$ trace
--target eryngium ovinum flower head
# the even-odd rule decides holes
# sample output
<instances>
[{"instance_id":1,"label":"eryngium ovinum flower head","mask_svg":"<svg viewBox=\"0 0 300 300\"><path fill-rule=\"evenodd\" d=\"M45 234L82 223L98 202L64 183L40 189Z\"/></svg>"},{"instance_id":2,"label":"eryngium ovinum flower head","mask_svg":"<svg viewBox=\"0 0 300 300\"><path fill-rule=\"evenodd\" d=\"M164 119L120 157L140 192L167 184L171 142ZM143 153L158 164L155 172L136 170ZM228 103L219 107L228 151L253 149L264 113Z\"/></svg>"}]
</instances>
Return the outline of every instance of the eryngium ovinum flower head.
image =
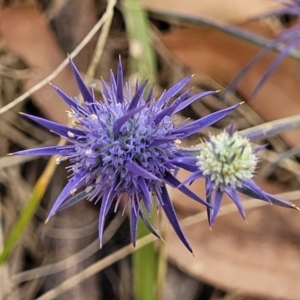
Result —
<instances>
[{"instance_id":1,"label":"eryngium ovinum flower head","mask_svg":"<svg viewBox=\"0 0 300 300\"><path fill-rule=\"evenodd\" d=\"M225 193L233 200L244 220L246 217L241 201L237 193L237 191L250 197L262 200L277 205L291 208L300 209L295 205L288 201L281 199L263 191L252 179L254 176L258 161L257 152L265 146L253 147L248 139L240 135L234 130L234 126L231 126L228 131L225 131L217 135L211 135L209 141L204 141L198 145L195 151L195 160L198 170L192 173L188 179L183 183L192 182L199 178L205 178L206 184L206 199L208 203L212 204L212 207L207 207L208 219L210 226L214 223L220 209L223 195Z\"/></svg>"},{"instance_id":2,"label":"eryngium ovinum flower head","mask_svg":"<svg viewBox=\"0 0 300 300\"><path fill-rule=\"evenodd\" d=\"M205 92L190 96L188 91L177 97L173 97L190 81L191 77L185 78L166 91L156 101L152 95L152 88L146 96L145 90L147 82L137 83L132 96L129 84L124 85L121 60L118 65L117 79L111 72L110 79L110 88L102 79L102 103L96 100L93 93L86 86L74 64L70 61L71 66L80 91L84 100L83 104L77 99L72 99L57 87L53 88L70 107L71 111L67 114L77 126L75 128L55 123L51 121L27 114L25 116L47 128L67 140L69 144L65 146L56 146L20 151L13 154L24 155L59 155L58 161L69 160L70 164L68 170L71 174L69 181L55 202L49 214L48 219L59 211L84 198L96 202L101 200L99 220L99 237L101 246L105 218L111 207L117 208L122 195L127 195L127 204L130 208L131 237L134 245L136 240L137 219L139 215L153 234L160 237L148 220L148 215L153 204L162 208L178 236L187 248L192 251L181 230L171 201L167 191L166 184L177 188L191 198L205 205L209 205L180 182L174 175L180 167L192 172L197 169L189 152L178 147L177 140L183 139L212 124L224 117L239 105L234 105L226 109L214 113L190 123L185 123L175 127L170 117L200 98L216 92ZM73 193L84 187L84 192ZM175 160L180 158L180 162Z\"/></svg>"}]
</instances>

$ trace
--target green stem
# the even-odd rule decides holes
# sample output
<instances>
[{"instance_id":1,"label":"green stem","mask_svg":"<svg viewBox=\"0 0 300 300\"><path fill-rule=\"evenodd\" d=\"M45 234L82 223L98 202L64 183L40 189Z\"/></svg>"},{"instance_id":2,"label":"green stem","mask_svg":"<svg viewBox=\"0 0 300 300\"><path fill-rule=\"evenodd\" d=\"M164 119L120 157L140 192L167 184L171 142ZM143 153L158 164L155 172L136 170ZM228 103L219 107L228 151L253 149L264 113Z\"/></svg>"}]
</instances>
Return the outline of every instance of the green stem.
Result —
<instances>
[{"instance_id":1,"label":"green stem","mask_svg":"<svg viewBox=\"0 0 300 300\"><path fill-rule=\"evenodd\" d=\"M143 80L148 79L152 84L155 80L156 74L156 61L151 39L150 35L149 24L148 18L146 12L142 9L141 0L122 0L123 15L125 20L129 42L130 60L131 74L138 75L138 78Z\"/></svg>"},{"instance_id":2,"label":"green stem","mask_svg":"<svg viewBox=\"0 0 300 300\"><path fill-rule=\"evenodd\" d=\"M149 79L149 83L151 84L155 82L156 74L156 60L150 36L149 23L146 12L142 9L141 0L124 0L121 1L129 42L130 58L130 67L131 75L142 80ZM157 272L158 258L153 243L152 243L133 253L133 284L135 295L135 299L140 300L153 300L157 299ZM149 232L143 222L139 220L137 233L138 239L146 236ZM152 222L155 218L155 211L152 212Z\"/></svg>"},{"instance_id":3,"label":"green stem","mask_svg":"<svg viewBox=\"0 0 300 300\"><path fill-rule=\"evenodd\" d=\"M157 283L157 254L154 247L154 243L151 243L133 253L133 283L135 298L137 300L156 300ZM149 234L148 230L140 218L138 225L138 231L137 235L139 239Z\"/></svg>"}]
</instances>

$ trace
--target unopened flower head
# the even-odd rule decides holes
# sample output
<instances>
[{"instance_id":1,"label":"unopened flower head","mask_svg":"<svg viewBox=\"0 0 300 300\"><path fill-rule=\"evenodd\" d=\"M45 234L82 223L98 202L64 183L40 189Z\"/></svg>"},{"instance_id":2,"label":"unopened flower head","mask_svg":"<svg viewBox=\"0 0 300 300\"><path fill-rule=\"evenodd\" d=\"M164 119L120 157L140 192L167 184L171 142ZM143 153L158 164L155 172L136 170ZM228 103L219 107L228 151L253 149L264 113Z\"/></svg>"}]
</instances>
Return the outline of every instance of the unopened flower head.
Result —
<instances>
[{"instance_id":1,"label":"unopened flower head","mask_svg":"<svg viewBox=\"0 0 300 300\"><path fill-rule=\"evenodd\" d=\"M206 199L213 207L207 207L209 225L213 224L219 212L224 192L233 200L243 218L247 218L237 191L250 197L259 199L276 205L298 209L293 203L276 197L261 190L257 184L252 179L257 166L258 158L257 153L263 146L253 147L248 139L240 135L235 131L232 125L229 130L216 135L210 136L210 140L201 143L195 152L196 163L198 170L192 173L189 178L184 181L184 183L191 183L200 178L206 179Z\"/></svg>"},{"instance_id":2,"label":"unopened flower head","mask_svg":"<svg viewBox=\"0 0 300 300\"><path fill-rule=\"evenodd\" d=\"M129 83L124 88L122 65L120 60L118 67L118 72L116 78L111 72L110 79L110 86L102 79L102 103L96 100L93 93L87 88L74 64L70 61L73 72L84 101L80 103L79 99L72 99L57 87L53 87L61 97L71 108L68 115L75 127L62 125L31 115L25 115L30 119L46 127L68 141L70 145L62 146L57 146L21 151L14 154L21 155L59 155L58 163L62 160L68 159L70 163L69 170L71 177L68 183L59 196L49 214L49 218L57 212L85 198L96 201L101 200L99 223L99 236L101 245L105 218L111 207L116 209L123 195L130 209L131 237L135 245L136 238L137 218L141 217L151 232L160 237L148 220L147 216L153 204L162 208L178 236L187 248L192 251L181 230L170 198L167 191L166 184L176 188L191 198L207 206L211 206L182 184L174 175L180 167L192 172L196 171L195 157L178 146L178 141L191 135L223 118L239 105L234 105L226 109L211 114L194 122L175 126L170 117L195 101L204 96L215 93L214 91L205 92L190 96L188 91L176 97L178 93L189 81L191 77L185 78L166 91L156 101L152 95L152 88L146 96L146 88L147 82L138 83L132 96ZM76 193L76 190L83 188L83 192ZM141 207L142 202L146 212Z\"/></svg>"},{"instance_id":3,"label":"unopened flower head","mask_svg":"<svg viewBox=\"0 0 300 300\"><path fill-rule=\"evenodd\" d=\"M232 188L241 187L244 181L252 178L257 164L257 155L253 150L249 140L239 135L235 132L231 134L226 131L216 136L211 136L209 141L201 143L199 147L200 147L199 155L196 156L197 160L197 164L204 177L210 177L214 187L224 191L229 184Z\"/></svg>"}]
</instances>

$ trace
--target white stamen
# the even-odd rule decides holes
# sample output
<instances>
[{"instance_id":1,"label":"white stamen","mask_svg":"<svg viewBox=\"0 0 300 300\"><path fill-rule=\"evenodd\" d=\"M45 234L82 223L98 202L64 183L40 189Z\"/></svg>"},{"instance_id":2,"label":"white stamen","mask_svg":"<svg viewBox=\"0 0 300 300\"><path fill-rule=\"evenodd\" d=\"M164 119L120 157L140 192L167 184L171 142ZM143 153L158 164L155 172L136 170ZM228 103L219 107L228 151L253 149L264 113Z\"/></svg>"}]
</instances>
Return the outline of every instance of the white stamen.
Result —
<instances>
[{"instance_id":1,"label":"white stamen","mask_svg":"<svg viewBox=\"0 0 300 300\"><path fill-rule=\"evenodd\" d=\"M96 114L92 114L89 116L91 120L98 120L98 116Z\"/></svg>"},{"instance_id":2,"label":"white stamen","mask_svg":"<svg viewBox=\"0 0 300 300\"><path fill-rule=\"evenodd\" d=\"M56 160L56 165L59 165L63 159L61 158L63 157L57 157Z\"/></svg>"},{"instance_id":3,"label":"white stamen","mask_svg":"<svg viewBox=\"0 0 300 300\"><path fill-rule=\"evenodd\" d=\"M91 186L89 186L85 188L85 192L88 193L94 188Z\"/></svg>"},{"instance_id":4,"label":"white stamen","mask_svg":"<svg viewBox=\"0 0 300 300\"><path fill-rule=\"evenodd\" d=\"M75 134L73 132L69 131L68 130L67 134L69 137L74 138L75 136Z\"/></svg>"},{"instance_id":5,"label":"white stamen","mask_svg":"<svg viewBox=\"0 0 300 300\"><path fill-rule=\"evenodd\" d=\"M73 112L72 111L68 111L67 109L66 114L67 112L67 116L69 119L73 119Z\"/></svg>"}]
</instances>

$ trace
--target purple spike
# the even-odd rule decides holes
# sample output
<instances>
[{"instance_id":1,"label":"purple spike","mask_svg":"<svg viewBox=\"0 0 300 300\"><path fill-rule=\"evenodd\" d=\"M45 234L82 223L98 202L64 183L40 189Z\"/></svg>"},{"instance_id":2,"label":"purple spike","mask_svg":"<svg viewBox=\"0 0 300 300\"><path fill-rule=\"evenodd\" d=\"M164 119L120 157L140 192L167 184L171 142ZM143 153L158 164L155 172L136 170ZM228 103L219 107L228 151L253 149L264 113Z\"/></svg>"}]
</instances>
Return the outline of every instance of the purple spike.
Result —
<instances>
[{"instance_id":1,"label":"purple spike","mask_svg":"<svg viewBox=\"0 0 300 300\"><path fill-rule=\"evenodd\" d=\"M291 208L295 209L300 210L295 204L291 202L280 198L267 193L265 193L269 199L271 203L275 205L284 207Z\"/></svg>"},{"instance_id":2,"label":"purple spike","mask_svg":"<svg viewBox=\"0 0 300 300\"><path fill-rule=\"evenodd\" d=\"M188 98L189 95L192 90L193 89L188 89L188 90L184 92L178 97L173 101L176 102L180 102L180 103L184 101Z\"/></svg>"},{"instance_id":3,"label":"purple spike","mask_svg":"<svg viewBox=\"0 0 300 300\"><path fill-rule=\"evenodd\" d=\"M168 163L165 163L166 166L172 166L172 168L182 168L190 172L196 172L198 171L198 167L194 165L182 162L177 162L172 165Z\"/></svg>"},{"instance_id":4,"label":"purple spike","mask_svg":"<svg viewBox=\"0 0 300 300\"><path fill-rule=\"evenodd\" d=\"M203 177L202 172L199 170L197 170L197 171L193 173L180 184L183 186L187 183L191 184L193 182L198 179Z\"/></svg>"},{"instance_id":5,"label":"purple spike","mask_svg":"<svg viewBox=\"0 0 300 300\"><path fill-rule=\"evenodd\" d=\"M119 136L120 130L123 125L131 118L137 113L143 109L144 107L145 109L145 105L134 108L122 116L116 119L113 126L114 136L114 137L116 140Z\"/></svg>"},{"instance_id":6,"label":"purple spike","mask_svg":"<svg viewBox=\"0 0 300 300\"><path fill-rule=\"evenodd\" d=\"M135 163L132 161L128 160L125 165L126 169L136 175L143 177L143 178L158 181L163 181L157 177L146 170L139 166Z\"/></svg>"},{"instance_id":7,"label":"purple spike","mask_svg":"<svg viewBox=\"0 0 300 300\"><path fill-rule=\"evenodd\" d=\"M73 128L66 126L50 121L49 120L38 117L24 113L22 113L20 114L49 129L51 131L61 136L65 137L70 138L69 133L73 133L76 136L80 136L82 137L87 135L83 132L83 131L76 128Z\"/></svg>"},{"instance_id":8,"label":"purple spike","mask_svg":"<svg viewBox=\"0 0 300 300\"><path fill-rule=\"evenodd\" d=\"M47 218L47 220L51 218L57 211L66 198L70 196L74 190L75 189L77 189L84 185L85 181L84 181L89 172L88 171L84 171L73 176L72 178L64 188L58 197L51 209Z\"/></svg>"},{"instance_id":9,"label":"purple spike","mask_svg":"<svg viewBox=\"0 0 300 300\"><path fill-rule=\"evenodd\" d=\"M213 183L211 179L210 178L206 178L205 182L206 196L207 197L208 197L212 194L213 188Z\"/></svg>"},{"instance_id":10,"label":"purple spike","mask_svg":"<svg viewBox=\"0 0 300 300\"><path fill-rule=\"evenodd\" d=\"M167 136L160 138L154 138L149 145L149 146L154 147L167 143L169 143L175 140L176 138L177 137L173 135L171 136Z\"/></svg>"},{"instance_id":11,"label":"purple spike","mask_svg":"<svg viewBox=\"0 0 300 300\"><path fill-rule=\"evenodd\" d=\"M178 106L182 104L181 102L186 99L187 95L190 93L191 89L189 89L189 90L185 92L180 96L170 105L166 107L164 107L162 111L152 118L154 119L155 124L159 124L164 117L173 115L176 111L180 111L176 108L178 108Z\"/></svg>"},{"instance_id":12,"label":"purple spike","mask_svg":"<svg viewBox=\"0 0 300 300\"><path fill-rule=\"evenodd\" d=\"M230 197L233 200L239 211L244 220L246 219L246 215L242 205L241 201L238 196L236 192L231 186L227 186L225 189L225 191Z\"/></svg>"},{"instance_id":13,"label":"purple spike","mask_svg":"<svg viewBox=\"0 0 300 300\"><path fill-rule=\"evenodd\" d=\"M175 128L172 133L173 134L180 134L180 138L185 138L197 132L202 129L207 127L215 123L226 116L240 105L240 103L234 105L230 107L216 112L206 116L198 120L186 125L179 127Z\"/></svg>"},{"instance_id":14,"label":"purple spike","mask_svg":"<svg viewBox=\"0 0 300 300\"><path fill-rule=\"evenodd\" d=\"M116 95L117 93L117 86L113 72L111 70L110 75L110 79L111 91L113 95ZM117 101L118 103L118 98Z\"/></svg>"},{"instance_id":15,"label":"purple spike","mask_svg":"<svg viewBox=\"0 0 300 300\"><path fill-rule=\"evenodd\" d=\"M206 206L210 206L208 203L195 194L195 193L185 186L175 177L170 173L168 172L167 171L164 177L166 183L173 187L177 188L179 190L184 194L198 202Z\"/></svg>"},{"instance_id":16,"label":"purple spike","mask_svg":"<svg viewBox=\"0 0 300 300\"><path fill-rule=\"evenodd\" d=\"M195 95L186 100L177 107L173 113L174 114L182 110L197 100L206 96L211 95L218 93L218 91L209 91L207 92L202 92Z\"/></svg>"},{"instance_id":17,"label":"purple spike","mask_svg":"<svg viewBox=\"0 0 300 300\"><path fill-rule=\"evenodd\" d=\"M211 207L207 207L207 214L208 222L210 227L212 226L211 219L212 221L211 214L212 216L212 211L213 211ZM206 199L209 204L211 204L212 191L211 190L207 190L206 188Z\"/></svg>"},{"instance_id":18,"label":"purple spike","mask_svg":"<svg viewBox=\"0 0 300 300\"><path fill-rule=\"evenodd\" d=\"M48 146L50 147L37 148L25 150L20 151L9 154L12 155L17 155L36 156L41 156L45 155L49 156L56 155L68 155L72 154L76 152L74 146Z\"/></svg>"},{"instance_id":19,"label":"purple spike","mask_svg":"<svg viewBox=\"0 0 300 300\"><path fill-rule=\"evenodd\" d=\"M78 105L79 104L70 97L66 94L60 89L56 86L52 84L50 84L55 91L66 103L66 104L72 108L76 109L77 111Z\"/></svg>"},{"instance_id":20,"label":"purple spike","mask_svg":"<svg viewBox=\"0 0 300 300\"><path fill-rule=\"evenodd\" d=\"M123 72L121 58L119 58L117 74L117 88L116 92L117 100L118 103L123 103L124 101L123 83Z\"/></svg>"},{"instance_id":21,"label":"purple spike","mask_svg":"<svg viewBox=\"0 0 300 300\"><path fill-rule=\"evenodd\" d=\"M161 105L169 99L177 94L187 83L191 80L192 76L188 76L177 83L169 89L164 93L162 95L157 101L159 102L159 105Z\"/></svg>"},{"instance_id":22,"label":"purple spike","mask_svg":"<svg viewBox=\"0 0 300 300\"><path fill-rule=\"evenodd\" d=\"M152 87L151 87L147 97L145 101L146 104L150 103L150 102L153 98L153 93L154 87L152 84Z\"/></svg>"},{"instance_id":23,"label":"purple spike","mask_svg":"<svg viewBox=\"0 0 300 300\"><path fill-rule=\"evenodd\" d=\"M139 213L147 229L158 238L162 240L162 238L152 225L142 211L139 212Z\"/></svg>"},{"instance_id":24,"label":"purple spike","mask_svg":"<svg viewBox=\"0 0 300 300\"><path fill-rule=\"evenodd\" d=\"M142 198L146 209L149 214L150 212L152 202L151 197L151 196L148 189L147 185L143 177L139 177L138 180L138 185L143 195Z\"/></svg>"},{"instance_id":25,"label":"purple spike","mask_svg":"<svg viewBox=\"0 0 300 300\"><path fill-rule=\"evenodd\" d=\"M251 180L246 180L248 181L244 181L241 188L237 187L236 189L242 193L250 197L256 198L270 203L270 199L268 198L266 194L255 182Z\"/></svg>"},{"instance_id":26,"label":"purple spike","mask_svg":"<svg viewBox=\"0 0 300 300\"><path fill-rule=\"evenodd\" d=\"M67 200L63 203L62 204L57 210L57 212L60 212L70 207L79 202L88 198L93 191L88 192L84 191L81 191L81 192L73 196Z\"/></svg>"},{"instance_id":27,"label":"purple spike","mask_svg":"<svg viewBox=\"0 0 300 300\"><path fill-rule=\"evenodd\" d=\"M138 222L137 224L140 209L139 206L138 202L132 197L131 200L131 205L130 220L130 224L131 238L134 248L136 244L136 238L137 226Z\"/></svg>"},{"instance_id":28,"label":"purple spike","mask_svg":"<svg viewBox=\"0 0 300 300\"><path fill-rule=\"evenodd\" d=\"M79 89L81 94L82 94L83 98L86 103L90 103L90 104L94 103L94 99L90 91L85 84L79 72L72 59L70 58L69 57L69 61L75 78Z\"/></svg>"},{"instance_id":29,"label":"purple spike","mask_svg":"<svg viewBox=\"0 0 300 300\"><path fill-rule=\"evenodd\" d=\"M276 40L275 42L270 44L269 46L265 48L255 56L254 57L254 58L249 61L235 77L229 85L225 94L224 97L229 93L231 93L237 86L241 81L244 76L252 69L254 65L258 63L270 50L271 49L276 46L277 42Z\"/></svg>"},{"instance_id":30,"label":"purple spike","mask_svg":"<svg viewBox=\"0 0 300 300\"><path fill-rule=\"evenodd\" d=\"M179 238L186 247L191 253L193 253L192 249L189 244L184 235L181 229L174 209L173 205L166 188L164 184L161 188L161 194L157 192L158 198L165 213L174 230Z\"/></svg>"},{"instance_id":31,"label":"purple spike","mask_svg":"<svg viewBox=\"0 0 300 300\"><path fill-rule=\"evenodd\" d=\"M140 102L140 100L144 93L146 85L147 85L148 81L145 81L138 89L133 97L129 106L127 110L128 112L137 107L137 106Z\"/></svg>"},{"instance_id":32,"label":"purple spike","mask_svg":"<svg viewBox=\"0 0 300 300\"><path fill-rule=\"evenodd\" d=\"M139 81L137 78L135 86L135 93L138 91L139 87ZM148 81L148 80L147 79L147 81Z\"/></svg>"},{"instance_id":33,"label":"purple spike","mask_svg":"<svg viewBox=\"0 0 300 300\"><path fill-rule=\"evenodd\" d=\"M103 78L101 78L102 88L103 89L102 92L103 95L106 100L110 100L110 101L112 100L111 93L108 86L107 85Z\"/></svg>"},{"instance_id":34,"label":"purple spike","mask_svg":"<svg viewBox=\"0 0 300 300\"><path fill-rule=\"evenodd\" d=\"M222 200L223 193L218 189L215 192L215 194L213 206L213 213L212 211L211 219L209 223L211 226L214 223L218 213L219 212Z\"/></svg>"},{"instance_id":35,"label":"purple spike","mask_svg":"<svg viewBox=\"0 0 300 300\"><path fill-rule=\"evenodd\" d=\"M300 38L296 38L290 43L286 46L284 48L281 52L281 53L277 55L277 56L272 63L268 69L262 76L259 82L255 88L251 95L251 97L255 97L256 96L258 92L265 83L270 76L275 70L281 62L291 50L297 46L300 42Z\"/></svg>"},{"instance_id":36,"label":"purple spike","mask_svg":"<svg viewBox=\"0 0 300 300\"><path fill-rule=\"evenodd\" d=\"M181 103L179 102L175 103L173 103L173 104L167 107L166 107L160 112L156 115L153 118L153 120L156 125L160 123L166 115L167 116L171 116L176 108Z\"/></svg>"},{"instance_id":37,"label":"purple spike","mask_svg":"<svg viewBox=\"0 0 300 300\"><path fill-rule=\"evenodd\" d=\"M255 153L257 153L262 150L266 148L267 146L267 144L262 144L264 145L260 145L254 148L253 151Z\"/></svg>"},{"instance_id":38,"label":"purple spike","mask_svg":"<svg viewBox=\"0 0 300 300\"><path fill-rule=\"evenodd\" d=\"M99 233L100 249L102 246L103 238L103 234L104 228L105 218L110 207L114 199L114 195L113 195L116 183L115 181L114 183L110 188L106 188L103 193L101 206L100 210L98 228Z\"/></svg>"},{"instance_id":39,"label":"purple spike","mask_svg":"<svg viewBox=\"0 0 300 300\"><path fill-rule=\"evenodd\" d=\"M228 131L229 135L232 136L233 136L234 132L235 134L236 128L234 123L231 123L227 131Z\"/></svg>"},{"instance_id":40,"label":"purple spike","mask_svg":"<svg viewBox=\"0 0 300 300\"><path fill-rule=\"evenodd\" d=\"M174 114L176 110L177 111L178 111L177 106L178 108L178 105L182 104L182 102L188 98L188 96L192 89L190 89L188 90L183 93L173 101L172 102L170 106L168 107L172 106L174 109L175 110L171 113Z\"/></svg>"},{"instance_id":41,"label":"purple spike","mask_svg":"<svg viewBox=\"0 0 300 300\"><path fill-rule=\"evenodd\" d=\"M178 163L186 163L194 165L196 165L197 161L197 158L193 156L183 156L185 157L180 157L174 158L166 162L175 163L175 164Z\"/></svg>"}]
</instances>

